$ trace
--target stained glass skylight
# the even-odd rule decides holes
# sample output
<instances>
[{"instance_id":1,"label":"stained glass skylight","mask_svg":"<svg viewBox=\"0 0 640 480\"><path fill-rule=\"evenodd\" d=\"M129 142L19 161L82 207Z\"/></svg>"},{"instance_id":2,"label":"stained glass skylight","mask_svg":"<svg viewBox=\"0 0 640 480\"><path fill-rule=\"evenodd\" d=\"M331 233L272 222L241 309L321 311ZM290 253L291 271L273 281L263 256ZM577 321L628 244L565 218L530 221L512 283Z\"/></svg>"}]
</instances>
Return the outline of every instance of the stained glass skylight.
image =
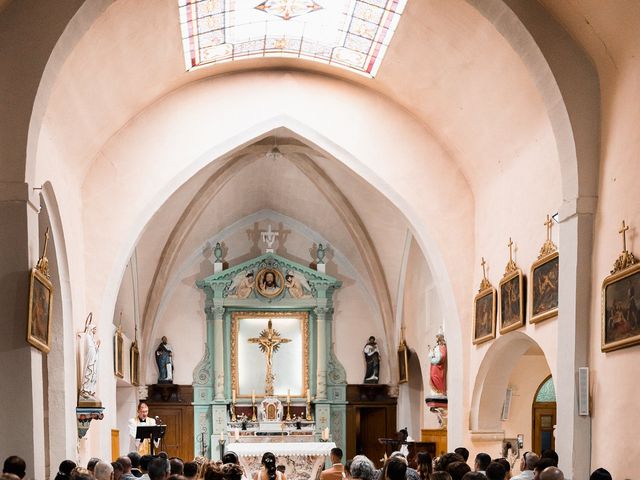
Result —
<instances>
[{"instance_id":1,"label":"stained glass skylight","mask_svg":"<svg viewBox=\"0 0 640 480\"><path fill-rule=\"evenodd\" d=\"M376 73L393 35L407 0L178 0L186 68L190 69L205 65L247 58L268 57L304 58L342 67L373 77Z\"/></svg>"}]
</instances>

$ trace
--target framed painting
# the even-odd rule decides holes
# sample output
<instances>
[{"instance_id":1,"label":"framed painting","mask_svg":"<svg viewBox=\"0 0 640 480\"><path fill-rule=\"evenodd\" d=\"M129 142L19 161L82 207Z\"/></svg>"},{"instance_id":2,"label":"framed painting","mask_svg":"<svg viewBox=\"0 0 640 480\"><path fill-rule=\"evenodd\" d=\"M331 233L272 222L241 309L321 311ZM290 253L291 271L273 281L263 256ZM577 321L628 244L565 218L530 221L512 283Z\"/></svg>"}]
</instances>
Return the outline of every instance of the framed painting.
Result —
<instances>
[{"instance_id":1,"label":"framed painting","mask_svg":"<svg viewBox=\"0 0 640 480\"><path fill-rule=\"evenodd\" d=\"M114 336L114 374L120 378L124 378L124 367L123 336L120 328L118 328Z\"/></svg>"},{"instance_id":2,"label":"framed painting","mask_svg":"<svg viewBox=\"0 0 640 480\"><path fill-rule=\"evenodd\" d=\"M473 320L473 344L480 344L495 338L497 294L496 289L491 286L482 290L474 297Z\"/></svg>"},{"instance_id":3,"label":"framed painting","mask_svg":"<svg viewBox=\"0 0 640 480\"><path fill-rule=\"evenodd\" d=\"M139 386L139 369L140 357L139 350L136 343L137 342L133 342L130 349L130 370L131 384L135 386Z\"/></svg>"},{"instance_id":4,"label":"framed painting","mask_svg":"<svg viewBox=\"0 0 640 480\"><path fill-rule=\"evenodd\" d=\"M635 295L636 290L640 295L640 262L634 265L609 276L603 281L602 290L601 323L601 351L606 352L628 347L640 343L640 296Z\"/></svg>"},{"instance_id":5,"label":"framed painting","mask_svg":"<svg viewBox=\"0 0 640 480\"><path fill-rule=\"evenodd\" d=\"M532 265L531 269L529 293L530 303L530 323L535 323L558 315L559 259L559 255L557 251L552 254L539 259Z\"/></svg>"},{"instance_id":6,"label":"framed painting","mask_svg":"<svg viewBox=\"0 0 640 480\"><path fill-rule=\"evenodd\" d=\"M500 323L500 335L522 327L525 323L525 299L524 278L521 269L517 268L504 276L500 282L499 287Z\"/></svg>"},{"instance_id":7,"label":"framed painting","mask_svg":"<svg viewBox=\"0 0 640 480\"><path fill-rule=\"evenodd\" d=\"M399 375L399 383L408 383L408 349L405 341L404 340L400 343L397 354L398 355Z\"/></svg>"},{"instance_id":8,"label":"framed painting","mask_svg":"<svg viewBox=\"0 0 640 480\"><path fill-rule=\"evenodd\" d=\"M262 297L273 298L281 294L285 287L284 277L279 270L271 268L266 268L259 271L256 278L256 290Z\"/></svg>"},{"instance_id":9,"label":"framed painting","mask_svg":"<svg viewBox=\"0 0 640 480\"><path fill-rule=\"evenodd\" d=\"M29 303L27 333L27 342L41 351L45 353L49 353L50 347L51 316L53 293L53 286L49 279L37 268L32 268L30 278Z\"/></svg>"}]
</instances>

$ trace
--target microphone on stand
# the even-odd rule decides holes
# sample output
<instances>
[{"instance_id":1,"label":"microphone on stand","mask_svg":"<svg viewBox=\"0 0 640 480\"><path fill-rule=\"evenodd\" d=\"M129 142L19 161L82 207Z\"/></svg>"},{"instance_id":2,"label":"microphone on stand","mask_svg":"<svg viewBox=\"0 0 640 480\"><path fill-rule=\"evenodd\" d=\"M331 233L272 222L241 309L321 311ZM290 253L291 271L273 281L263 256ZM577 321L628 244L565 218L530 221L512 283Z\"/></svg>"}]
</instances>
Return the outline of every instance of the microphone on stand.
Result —
<instances>
[{"instance_id":1,"label":"microphone on stand","mask_svg":"<svg viewBox=\"0 0 640 480\"><path fill-rule=\"evenodd\" d=\"M155 420L157 425L161 425L162 423L162 421L159 416L155 416Z\"/></svg>"}]
</instances>

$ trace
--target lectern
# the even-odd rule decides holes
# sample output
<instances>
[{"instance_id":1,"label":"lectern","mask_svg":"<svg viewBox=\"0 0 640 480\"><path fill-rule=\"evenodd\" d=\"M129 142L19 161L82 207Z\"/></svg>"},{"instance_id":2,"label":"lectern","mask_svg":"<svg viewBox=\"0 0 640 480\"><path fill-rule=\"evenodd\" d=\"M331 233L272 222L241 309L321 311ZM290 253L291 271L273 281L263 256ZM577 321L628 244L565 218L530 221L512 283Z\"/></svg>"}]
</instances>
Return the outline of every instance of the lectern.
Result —
<instances>
[{"instance_id":1,"label":"lectern","mask_svg":"<svg viewBox=\"0 0 640 480\"><path fill-rule=\"evenodd\" d=\"M162 425L146 426L139 425L136 430L136 434L135 438L143 441L146 439L150 439L150 454L154 456L155 441L159 441L164 437L166 429L166 425Z\"/></svg>"}]
</instances>

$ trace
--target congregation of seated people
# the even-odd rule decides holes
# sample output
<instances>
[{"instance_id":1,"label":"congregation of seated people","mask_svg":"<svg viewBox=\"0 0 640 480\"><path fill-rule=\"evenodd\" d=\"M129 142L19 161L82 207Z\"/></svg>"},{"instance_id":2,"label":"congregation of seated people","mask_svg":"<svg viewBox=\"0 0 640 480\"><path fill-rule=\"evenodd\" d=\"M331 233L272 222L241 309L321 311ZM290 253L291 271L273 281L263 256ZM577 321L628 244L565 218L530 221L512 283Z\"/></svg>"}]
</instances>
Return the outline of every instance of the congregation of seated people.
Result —
<instances>
[{"instance_id":1,"label":"congregation of seated people","mask_svg":"<svg viewBox=\"0 0 640 480\"><path fill-rule=\"evenodd\" d=\"M362 454L343 462L343 451L339 448L333 448L330 453L331 466L320 473L320 480L564 480L564 474L558 467L558 454L553 450L545 450L540 456L534 452L526 452L511 462L505 458L492 458L488 453L478 453L471 463L467 448L459 447L434 459L428 452L420 452L408 461L402 452L394 452L384 460L383 467L377 468L372 460ZM94 457L90 459L85 468L70 460L63 460L59 466L54 480L249 480L235 452L227 452L220 461L213 461L197 456L193 461L185 462L179 457L169 457L164 451L155 456L147 455L140 456L137 452L132 452L111 463ZM278 465L276 455L266 451L262 457L260 469L252 475L251 480L297 480L293 474L287 479L286 465ZM26 480L27 465L22 458L14 455L5 459L0 480ZM597 468L587 480L613 480L609 472L603 468ZM514 475L514 467L519 473Z\"/></svg>"}]
</instances>

